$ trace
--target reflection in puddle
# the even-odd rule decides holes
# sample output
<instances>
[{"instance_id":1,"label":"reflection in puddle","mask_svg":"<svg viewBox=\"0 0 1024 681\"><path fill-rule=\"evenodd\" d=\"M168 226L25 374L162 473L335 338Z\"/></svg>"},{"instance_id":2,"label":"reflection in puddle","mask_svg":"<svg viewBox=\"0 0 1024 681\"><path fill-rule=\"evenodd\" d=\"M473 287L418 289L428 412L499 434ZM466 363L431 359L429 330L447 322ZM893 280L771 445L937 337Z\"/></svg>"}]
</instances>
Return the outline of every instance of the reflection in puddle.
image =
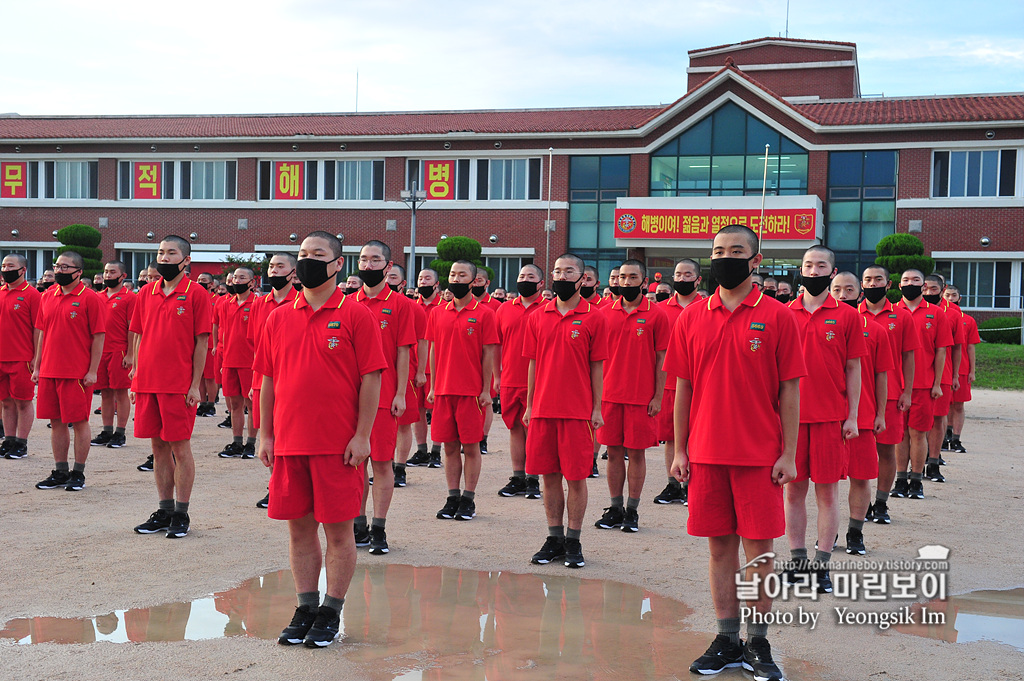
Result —
<instances>
[{"instance_id":1,"label":"reflection in puddle","mask_svg":"<svg viewBox=\"0 0 1024 681\"><path fill-rule=\"evenodd\" d=\"M1009 590L988 590L971 592L958 596L951 596L945 601L933 601L922 605L931 612L944 614L945 623L941 624L930 624L901 625L893 628L901 632L945 641L962 643L983 640L993 641L1008 644L1024 652L1024 588ZM911 609L917 615L922 606Z\"/></svg>"}]
</instances>

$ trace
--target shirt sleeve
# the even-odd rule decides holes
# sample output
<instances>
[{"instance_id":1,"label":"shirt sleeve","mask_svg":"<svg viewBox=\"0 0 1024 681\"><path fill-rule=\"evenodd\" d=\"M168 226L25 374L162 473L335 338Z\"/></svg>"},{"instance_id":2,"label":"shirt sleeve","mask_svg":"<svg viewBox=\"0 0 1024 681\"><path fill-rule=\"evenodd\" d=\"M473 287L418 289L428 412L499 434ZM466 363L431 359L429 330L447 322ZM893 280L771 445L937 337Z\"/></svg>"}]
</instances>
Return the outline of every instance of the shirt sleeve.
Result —
<instances>
[{"instance_id":1,"label":"shirt sleeve","mask_svg":"<svg viewBox=\"0 0 1024 681\"><path fill-rule=\"evenodd\" d=\"M667 315L662 309L652 308L652 310L657 309L657 313L654 318L654 331L655 335L654 340L654 345L655 351L665 351L668 347L671 330Z\"/></svg>"},{"instance_id":2,"label":"shirt sleeve","mask_svg":"<svg viewBox=\"0 0 1024 681\"><path fill-rule=\"evenodd\" d=\"M481 314L480 322L481 324L481 345L495 345L499 343L496 320L496 313L488 307L481 306L480 310Z\"/></svg>"},{"instance_id":3,"label":"shirt sleeve","mask_svg":"<svg viewBox=\"0 0 1024 681\"><path fill-rule=\"evenodd\" d=\"M537 337L538 315L545 313L542 309L527 317L523 337L523 343L522 354L525 359L535 359L537 354L536 350L537 346Z\"/></svg>"},{"instance_id":4,"label":"shirt sleeve","mask_svg":"<svg viewBox=\"0 0 1024 681\"><path fill-rule=\"evenodd\" d=\"M964 325L960 319L959 315L947 314L947 318L949 322L955 345L963 345L965 341Z\"/></svg>"},{"instance_id":5,"label":"shirt sleeve","mask_svg":"<svg viewBox=\"0 0 1024 681\"><path fill-rule=\"evenodd\" d=\"M142 323L143 309L145 304L144 300L141 296L137 296L135 302L136 303L132 311L129 324L129 331L141 335L142 333Z\"/></svg>"},{"instance_id":6,"label":"shirt sleeve","mask_svg":"<svg viewBox=\"0 0 1024 681\"><path fill-rule=\"evenodd\" d=\"M42 295L37 293L37 295L31 297L30 310L30 317L33 328L41 328L39 324L40 320L42 304ZM975 326L975 334L977 334Z\"/></svg>"},{"instance_id":7,"label":"shirt sleeve","mask_svg":"<svg viewBox=\"0 0 1024 681\"><path fill-rule=\"evenodd\" d=\"M980 344L981 342L977 323L972 316L966 316L967 328L965 335L967 344Z\"/></svg>"},{"instance_id":8,"label":"shirt sleeve","mask_svg":"<svg viewBox=\"0 0 1024 681\"><path fill-rule=\"evenodd\" d=\"M105 332L108 312L107 306L100 300L99 295L93 293L86 297L86 303L89 313L89 319L90 333L94 335Z\"/></svg>"},{"instance_id":9,"label":"shirt sleeve","mask_svg":"<svg viewBox=\"0 0 1024 681\"><path fill-rule=\"evenodd\" d=\"M250 307L250 318L246 333L248 339L255 349L257 344L259 333L258 326L255 322L262 314L261 309L265 301L265 296L263 297L256 297Z\"/></svg>"},{"instance_id":10,"label":"shirt sleeve","mask_svg":"<svg viewBox=\"0 0 1024 681\"><path fill-rule=\"evenodd\" d=\"M902 339L901 352L915 351L921 347L921 340L917 329L910 314L904 311L904 313L898 321L901 323Z\"/></svg>"},{"instance_id":11,"label":"shirt sleeve","mask_svg":"<svg viewBox=\"0 0 1024 681\"><path fill-rule=\"evenodd\" d=\"M415 325L415 313L412 307L413 303L399 301L403 303L400 312L398 322L398 327L395 334L397 347L410 346L415 345L417 341Z\"/></svg>"},{"instance_id":12,"label":"shirt sleeve","mask_svg":"<svg viewBox=\"0 0 1024 681\"><path fill-rule=\"evenodd\" d=\"M591 362L608 360L609 356L608 349L609 343L607 325L607 321L604 314L598 312L593 314L595 320L589 358Z\"/></svg>"},{"instance_id":13,"label":"shirt sleeve","mask_svg":"<svg viewBox=\"0 0 1024 681\"><path fill-rule=\"evenodd\" d=\"M778 374L780 382L802 377L807 374L804 358L802 342L795 315L790 311L781 311L777 318L780 331L777 354L777 360ZM863 346L863 337L861 333L861 346Z\"/></svg>"},{"instance_id":14,"label":"shirt sleeve","mask_svg":"<svg viewBox=\"0 0 1024 681\"><path fill-rule=\"evenodd\" d=\"M876 374L891 371L895 368L892 356L891 347L887 334L881 326L876 325L876 329L869 330L878 340L875 347L874 370Z\"/></svg>"},{"instance_id":15,"label":"shirt sleeve","mask_svg":"<svg viewBox=\"0 0 1024 681\"><path fill-rule=\"evenodd\" d=\"M273 349L272 344L273 330L275 326L274 321L269 316L260 334L260 338L254 358L253 370L262 375L273 378L274 374Z\"/></svg>"},{"instance_id":16,"label":"shirt sleeve","mask_svg":"<svg viewBox=\"0 0 1024 681\"><path fill-rule=\"evenodd\" d=\"M374 339L371 341L355 343L355 358L358 375L362 376L380 370L386 369L388 365L383 352L379 328L375 317L365 305L349 305L351 317L352 337L356 339Z\"/></svg>"},{"instance_id":17,"label":"shirt sleeve","mask_svg":"<svg viewBox=\"0 0 1024 681\"><path fill-rule=\"evenodd\" d=\"M435 314L429 314L428 317L427 323L425 331L424 339L431 342L435 341L435 336L436 332L435 327Z\"/></svg>"},{"instance_id":18,"label":"shirt sleeve","mask_svg":"<svg viewBox=\"0 0 1024 681\"><path fill-rule=\"evenodd\" d=\"M676 377L686 380L692 380L692 375L690 369L689 345L686 341L684 319L688 315L685 309L677 317L675 322L672 326L669 335L669 341L663 368L668 375L667 383L673 390Z\"/></svg>"},{"instance_id":19,"label":"shirt sleeve","mask_svg":"<svg viewBox=\"0 0 1024 681\"><path fill-rule=\"evenodd\" d=\"M937 326L936 343L936 348L949 347L954 344L953 336L948 317L945 313L940 310L939 314L935 314L935 321Z\"/></svg>"},{"instance_id":20,"label":"shirt sleeve","mask_svg":"<svg viewBox=\"0 0 1024 681\"><path fill-rule=\"evenodd\" d=\"M212 329L212 320L213 312L208 300L198 294L191 296L193 308L193 320L194 328L193 335L197 336L205 334L210 334Z\"/></svg>"},{"instance_id":21,"label":"shirt sleeve","mask_svg":"<svg viewBox=\"0 0 1024 681\"><path fill-rule=\"evenodd\" d=\"M859 314L858 314L851 309L852 314L844 314L844 321L847 327L847 359L851 359L868 356L868 347L863 335L863 323ZM840 305L845 305L845 303L840 303Z\"/></svg>"}]
</instances>

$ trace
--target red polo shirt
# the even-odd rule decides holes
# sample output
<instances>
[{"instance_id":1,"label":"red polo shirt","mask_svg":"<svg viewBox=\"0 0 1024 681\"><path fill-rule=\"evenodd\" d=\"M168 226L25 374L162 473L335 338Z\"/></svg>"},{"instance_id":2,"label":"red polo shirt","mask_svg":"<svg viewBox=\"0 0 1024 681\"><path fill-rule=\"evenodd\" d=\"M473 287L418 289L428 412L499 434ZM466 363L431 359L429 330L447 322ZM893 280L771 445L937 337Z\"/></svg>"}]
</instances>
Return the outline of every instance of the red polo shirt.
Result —
<instances>
[{"instance_id":1,"label":"red polo shirt","mask_svg":"<svg viewBox=\"0 0 1024 681\"><path fill-rule=\"evenodd\" d=\"M557 299L543 303L537 312L528 318L523 344L524 358L535 360L535 378L531 409L532 417L545 418L590 420L593 413L593 398L590 369L591 363L608 359L607 323L604 315L582 298L577 306L562 315L557 308Z\"/></svg>"},{"instance_id":2,"label":"red polo shirt","mask_svg":"<svg viewBox=\"0 0 1024 681\"><path fill-rule=\"evenodd\" d=\"M861 315L873 320L887 332L888 343L892 356L892 367L887 373L888 379L887 400L897 400L904 389L903 376L902 353L917 350L920 342L915 324L907 310L896 306L890 301L886 300L877 314L870 311L863 300L858 307Z\"/></svg>"},{"instance_id":3,"label":"red polo shirt","mask_svg":"<svg viewBox=\"0 0 1024 681\"><path fill-rule=\"evenodd\" d=\"M221 355L222 366L228 368L241 368L252 369L254 357L254 348L248 332L253 306L257 298L254 293L250 293L243 303L239 303L236 297L232 296L223 302L220 311L218 322L218 330L223 332L223 341L218 344L218 351Z\"/></svg>"},{"instance_id":4,"label":"red polo shirt","mask_svg":"<svg viewBox=\"0 0 1024 681\"><path fill-rule=\"evenodd\" d=\"M100 293L101 300L107 304L107 318L103 353L126 352L128 347L128 340L129 326L133 313L137 296L123 286L118 293L112 295L107 292Z\"/></svg>"},{"instance_id":5,"label":"red polo shirt","mask_svg":"<svg viewBox=\"0 0 1024 681\"><path fill-rule=\"evenodd\" d=\"M804 308L802 295L787 305L793 313L801 332L805 364L808 378L801 386L800 423L816 423L841 422L847 418L849 407L846 394L846 362L850 359L863 357L867 352L862 332L862 324L856 310L845 304L841 304L831 296L826 296L824 303L811 314Z\"/></svg>"},{"instance_id":6,"label":"red polo shirt","mask_svg":"<svg viewBox=\"0 0 1024 681\"><path fill-rule=\"evenodd\" d=\"M607 402L647 406L654 396L656 372L663 370L656 360L656 352L667 350L671 328L661 305L655 304L645 297L634 310L628 312L624 309L620 300L602 310L606 323L608 357L604 363L602 400Z\"/></svg>"},{"instance_id":7,"label":"red polo shirt","mask_svg":"<svg viewBox=\"0 0 1024 681\"><path fill-rule=\"evenodd\" d=\"M595 293L591 300L585 301L592 305L595 309L602 310L608 306L608 302L603 299L603 297Z\"/></svg>"},{"instance_id":8,"label":"red polo shirt","mask_svg":"<svg viewBox=\"0 0 1024 681\"><path fill-rule=\"evenodd\" d=\"M964 326L961 320L961 313L958 307L949 305L948 301L943 300L940 305L947 316L947 318L953 338L953 346L947 351L945 364L941 384L952 385L953 373L953 347L966 345L965 340L965 331ZM966 356L962 354L960 364L961 368L967 360ZM958 367L958 374L965 372L960 372Z\"/></svg>"},{"instance_id":9,"label":"red polo shirt","mask_svg":"<svg viewBox=\"0 0 1024 681\"><path fill-rule=\"evenodd\" d=\"M799 329L795 317L785 306L754 289L732 313L724 307L717 289L707 300L687 306L677 320L666 355L665 368L671 381L674 376L690 381L693 392L689 417L688 453L691 463L754 466L772 466L782 454L782 430L779 412L779 387L781 382L806 375Z\"/></svg>"},{"instance_id":10,"label":"red polo shirt","mask_svg":"<svg viewBox=\"0 0 1024 681\"><path fill-rule=\"evenodd\" d=\"M665 301L658 304L664 311L669 322L670 328L674 326L678 318L685 308L678 301L677 296L674 292L671 297ZM692 304L700 303L701 299L697 298ZM671 387L674 391L674 386Z\"/></svg>"},{"instance_id":11,"label":"red polo shirt","mask_svg":"<svg viewBox=\"0 0 1024 681\"><path fill-rule=\"evenodd\" d=\"M877 405L875 392L876 384L876 374L885 372L888 376L893 367L892 353L889 344L887 331L879 324L865 316L861 315L860 321L867 352L861 359L861 371L862 385L858 416L858 429L862 432L870 432L873 428Z\"/></svg>"},{"instance_id":12,"label":"red polo shirt","mask_svg":"<svg viewBox=\"0 0 1024 681\"><path fill-rule=\"evenodd\" d=\"M0 285L0 362L11 362L18 361L29 362L34 358L35 346L33 337L41 309L41 293L25 281L20 287L12 288L6 284Z\"/></svg>"},{"instance_id":13,"label":"red polo shirt","mask_svg":"<svg viewBox=\"0 0 1024 681\"><path fill-rule=\"evenodd\" d=\"M484 297L480 300L478 302L488 308L495 312L501 307L501 302L493 297L490 293L485 293Z\"/></svg>"},{"instance_id":14,"label":"red polo shirt","mask_svg":"<svg viewBox=\"0 0 1024 681\"><path fill-rule=\"evenodd\" d=\"M402 295L395 292L385 285L376 297L368 297L363 286L354 294L356 301L368 308L376 318L379 329L378 333L387 366L382 373L379 408L390 409L398 388L397 381L397 353L399 347L414 346L417 341L414 318L410 302ZM410 356L410 376L413 376ZM402 395L406 394L403 386Z\"/></svg>"},{"instance_id":15,"label":"red polo shirt","mask_svg":"<svg viewBox=\"0 0 1024 681\"><path fill-rule=\"evenodd\" d=\"M428 320L426 339L432 343L435 356L435 374L433 378L433 389L436 395L479 396L483 391L482 365L483 345L497 345L499 341L494 311L474 299L460 311L456 308L453 300L433 311Z\"/></svg>"},{"instance_id":16,"label":"red polo shirt","mask_svg":"<svg viewBox=\"0 0 1024 681\"><path fill-rule=\"evenodd\" d=\"M319 310L313 311L304 295L299 295L292 304L280 306L268 316L263 329L253 369L272 379L275 397L273 416L275 436L275 456L302 455L342 455L355 432L358 419L358 402L362 376L386 368L387 364L381 349L379 326L368 308L345 296L341 289L335 289L329 299Z\"/></svg>"},{"instance_id":17,"label":"red polo shirt","mask_svg":"<svg viewBox=\"0 0 1024 681\"><path fill-rule=\"evenodd\" d=\"M981 343L980 337L976 320L971 316L963 312L959 307L954 305L949 307L959 313L960 323L963 327L964 337L964 341L962 349L962 355L959 372L960 376L968 376L970 372L970 365L967 353L969 345L976 345Z\"/></svg>"},{"instance_id":18,"label":"red polo shirt","mask_svg":"<svg viewBox=\"0 0 1024 681\"><path fill-rule=\"evenodd\" d=\"M533 304L526 306L522 301L522 297L517 297L510 302L501 306L496 314L499 337L502 345L501 374L501 387L527 388L529 359L523 356L523 340L526 329L526 320L546 303L540 296Z\"/></svg>"},{"instance_id":19,"label":"red polo shirt","mask_svg":"<svg viewBox=\"0 0 1024 681\"><path fill-rule=\"evenodd\" d=\"M282 301L278 304L272 292L255 300L252 306L247 334L254 349L254 357L258 348L258 344L262 337L262 332L269 314L282 305L291 305L296 299L298 293L293 287ZM260 391L262 383L262 374L254 370L252 388Z\"/></svg>"},{"instance_id":20,"label":"red polo shirt","mask_svg":"<svg viewBox=\"0 0 1024 681\"><path fill-rule=\"evenodd\" d=\"M953 345L953 336L950 328L948 316L937 305L933 305L922 299L916 309L911 311L903 298L895 305L909 314L917 330L920 342L915 351L915 375L913 388L931 390L935 382L934 363L938 348L948 348Z\"/></svg>"},{"instance_id":21,"label":"red polo shirt","mask_svg":"<svg viewBox=\"0 0 1024 681\"><path fill-rule=\"evenodd\" d=\"M153 393L186 394L191 386L196 337L211 332L211 308L206 290L185 276L168 296L163 293L163 278L146 286L138 294L129 330L140 335L136 372L133 382L133 392Z\"/></svg>"},{"instance_id":22,"label":"red polo shirt","mask_svg":"<svg viewBox=\"0 0 1024 681\"><path fill-rule=\"evenodd\" d=\"M105 332L106 311L98 295L80 281L78 286L69 294L64 294L60 285L52 285L41 298L41 310L35 326L44 332L39 377L55 378L82 379L87 372L90 364L93 335Z\"/></svg>"}]
</instances>

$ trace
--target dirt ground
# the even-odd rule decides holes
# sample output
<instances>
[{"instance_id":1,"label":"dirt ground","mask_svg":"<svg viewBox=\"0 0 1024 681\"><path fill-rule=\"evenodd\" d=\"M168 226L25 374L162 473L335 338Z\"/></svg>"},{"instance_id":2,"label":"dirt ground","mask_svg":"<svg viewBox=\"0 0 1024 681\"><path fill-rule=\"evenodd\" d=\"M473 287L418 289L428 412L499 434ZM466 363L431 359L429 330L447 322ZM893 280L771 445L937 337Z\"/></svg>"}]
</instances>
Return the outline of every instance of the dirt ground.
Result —
<instances>
[{"instance_id":1,"label":"dirt ground","mask_svg":"<svg viewBox=\"0 0 1024 681\"><path fill-rule=\"evenodd\" d=\"M29 439L30 457L21 461L0 460L0 625L18 617L93 617L118 610L192 600L232 588L249 579L289 567L285 524L267 519L253 504L263 494L268 474L258 461L222 460L215 456L230 434L209 418L198 420L193 442L198 470L191 511L192 533L180 541L134 534L130 529L154 511L156 496L151 474L135 470L148 453L148 443L130 438L124 449L92 448L84 492L33 489L52 469L47 426L37 422ZM1019 547L1024 545L1022 414L1024 394L976 391L963 439L969 454L947 454L946 484L925 484L925 501L891 500L892 526L867 525L868 560L912 560L921 546L939 544L950 547L948 585L950 594L1024 586ZM17 645L11 638L0 638L0 679L205 679L226 676L238 679L394 678L409 670L380 655L369 665L366 647L347 650L344 641L324 651L284 649L269 640L238 637L182 642ZM434 519L446 496L442 470L409 469L409 487L397 490L387 525L391 554L373 557L360 549L359 565L384 563L554 575L570 572L560 565L532 566L528 560L546 534L542 502L495 495L510 474L507 430L496 418L478 490L476 519L468 523ZM867 626L837 626L832 615L834 605L892 610L897 604L866 605L827 597L801 606L822 615L816 630L798 626L771 626L768 636L791 679L1022 679L1021 650L992 642L950 643ZM634 535L592 528L608 501L605 475L590 482L590 501L582 541L588 565L572 577L615 580L682 601L692 609L683 622L689 646L705 646L716 626L707 586L707 542L685 534L686 507L654 505L651 501L666 483L661 450L647 451L648 473L640 513L641 531ZM776 551L788 558L785 539L776 542ZM541 666L532 678L555 677ZM683 665L674 674L681 679L692 678ZM835 558L845 558L842 536ZM796 610L792 602L779 610Z\"/></svg>"}]
</instances>

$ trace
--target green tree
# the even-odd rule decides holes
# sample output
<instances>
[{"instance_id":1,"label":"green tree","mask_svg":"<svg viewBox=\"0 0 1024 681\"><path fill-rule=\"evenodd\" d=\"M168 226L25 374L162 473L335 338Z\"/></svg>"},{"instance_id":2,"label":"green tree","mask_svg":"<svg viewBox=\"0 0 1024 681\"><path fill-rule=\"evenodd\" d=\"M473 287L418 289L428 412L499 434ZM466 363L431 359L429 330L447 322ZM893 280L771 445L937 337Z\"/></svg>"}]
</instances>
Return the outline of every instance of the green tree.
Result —
<instances>
[{"instance_id":1,"label":"green tree","mask_svg":"<svg viewBox=\"0 0 1024 681\"><path fill-rule=\"evenodd\" d=\"M893 287L888 293L888 299L896 303L900 298L899 283L902 272L908 269L917 269L927 276L935 271L935 261L930 257L924 255L924 243L914 235L903 233L897 233L881 238L876 247L877 256L874 262L884 267L889 271Z\"/></svg>"},{"instance_id":2,"label":"green tree","mask_svg":"<svg viewBox=\"0 0 1024 681\"><path fill-rule=\"evenodd\" d=\"M458 260L468 260L488 272L488 279L493 280L494 276L494 270L485 266L481 258L482 246L478 241L469 237L459 236L453 236L441 240L437 245L438 258L431 261L429 267L438 273L440 288L447 289L449 272L453 263Z\"/></svg>"},{"instance_id":3,"label":"green tree","mask_svg":"<svg viewBox=\"0 0 1024 681\"><path fill-rule=\"evenodd\" d=\"M251 259L244 258L233 255L227 255L220 275L222 280L230 273L240 267L249 268L254 272L256 277L265 277L269 260L265 256Z\"/></svg>"},{"instance_id":4,"label":"green tree","mask_svg":"<svg viewBox=\"0 0 1024 681\"><path fill-rule=\"evenodd\" d=\"M91 281L95 274L103 272L103 252L98 247L102 239L102 234L95 228L89 225L81 224L71 224L59 230L56 238L64 245L56 249L56 256L69 251L78 253L84 259L84 266L82 276L83 281Z\"/></svg>"}]
</instances>

